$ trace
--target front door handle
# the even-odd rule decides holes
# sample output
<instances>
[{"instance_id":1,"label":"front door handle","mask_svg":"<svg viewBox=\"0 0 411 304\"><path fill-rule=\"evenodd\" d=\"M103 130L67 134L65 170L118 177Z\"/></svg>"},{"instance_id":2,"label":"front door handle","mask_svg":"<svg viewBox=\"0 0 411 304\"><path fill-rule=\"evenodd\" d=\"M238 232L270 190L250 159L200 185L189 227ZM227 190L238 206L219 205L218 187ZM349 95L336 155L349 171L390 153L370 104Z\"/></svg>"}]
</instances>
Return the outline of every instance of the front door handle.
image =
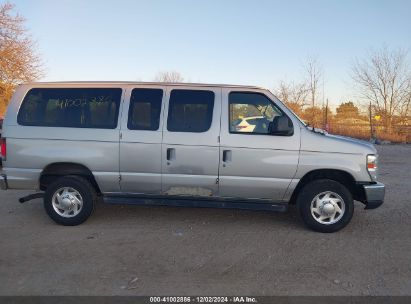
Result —
<instances>
[{"instance_id":1,"label":"front door handle","mask_svg":"<svg viewBox=\"0 0 411 304\"><path fill-rule=\"evenodd\" d=\"M223 162L231 162L232 156L232 151L230 150L223 150Z\"/></svg>"},{"instance_id":2,"label":"front door handle","mask_svg":"<svg viewBox=\"0 0 411 304\"><path fill-rule=\"evenodd\" d=\"M175 149L173 148L167 148L167 156L166 154L167 161L169 161L175 159Z\"/></svg>"}]
</instances>

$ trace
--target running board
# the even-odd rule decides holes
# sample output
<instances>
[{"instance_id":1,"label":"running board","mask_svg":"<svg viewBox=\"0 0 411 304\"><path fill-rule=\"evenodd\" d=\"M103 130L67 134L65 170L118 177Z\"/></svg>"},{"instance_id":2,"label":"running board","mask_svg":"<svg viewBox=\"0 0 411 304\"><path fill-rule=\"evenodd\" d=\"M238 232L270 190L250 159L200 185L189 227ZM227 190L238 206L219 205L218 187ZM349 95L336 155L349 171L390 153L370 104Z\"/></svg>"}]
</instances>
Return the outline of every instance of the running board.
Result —
<instances>
[{"instance_id":1,"label":"running board","mask_svg":"<svg viewBox=\"0 0 411 304\"><path fill-rule=\"evenodd\" d=\"M270 201L260 202L247 200L245 201L219 200L203 198L177 198L141 196L110 195L102 197L104 202L110 204L132 205L155 206L189 207L208 208L239 209L252 210L261 210L281 212L287 211L288 207L288 203L277 203Z\"/></svg>"}]
</instances>

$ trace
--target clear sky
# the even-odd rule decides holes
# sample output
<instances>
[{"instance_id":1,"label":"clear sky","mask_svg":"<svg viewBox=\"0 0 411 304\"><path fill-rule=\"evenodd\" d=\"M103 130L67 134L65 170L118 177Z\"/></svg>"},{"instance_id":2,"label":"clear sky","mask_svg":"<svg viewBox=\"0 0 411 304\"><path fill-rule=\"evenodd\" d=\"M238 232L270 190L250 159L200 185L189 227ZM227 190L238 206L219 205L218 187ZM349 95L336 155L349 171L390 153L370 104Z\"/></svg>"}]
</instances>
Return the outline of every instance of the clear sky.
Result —
<instances>
[{"instance_id":1,"label":"clear sky","mask_svg":"<svg viewBox=\"0 0 411 304\"><path fill-rule=\"evenodd\" d=\"M219 83L250 84L273 88L281 79L297 81L302 78L302 64L308 56L316 56L322 63L325 79L325 95L335 104L352 98L350 66L355 57L364 57L371 48L381 48L384 44L390 47L411 50L411 1L355 0L260 1L222 0L181 1L175 0L154 1L120 0L14 0L16 11L25 17L33 38L37 40L39 49L46 66L46 75L43 80L51 81L74 80L133 80L151 81L159 71L172 70L179 71L187 81Z\"/></svg>"}]
</instances>

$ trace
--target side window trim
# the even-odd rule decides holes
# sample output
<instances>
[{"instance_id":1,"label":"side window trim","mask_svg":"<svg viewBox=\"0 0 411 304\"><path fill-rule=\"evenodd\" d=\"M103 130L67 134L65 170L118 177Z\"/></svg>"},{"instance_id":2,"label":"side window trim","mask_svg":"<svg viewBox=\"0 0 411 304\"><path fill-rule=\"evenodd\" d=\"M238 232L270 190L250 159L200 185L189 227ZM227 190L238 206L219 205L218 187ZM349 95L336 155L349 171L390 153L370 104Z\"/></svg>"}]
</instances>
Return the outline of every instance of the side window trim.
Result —
<instances>
[{"instance_id":1,"label":"side window trim","mask_svg":"<svg viewBox=\"0 0 411 304\"><path fill-rule=\"evenodd\" d=\"M37 127L69 128L88 129L111 129L113 130L118 128L120 124L121 114L121 109L125 91L123 87L30 87L24 95L18 109L17 116L17 124L22 126ZM82 90L80 89L88 90L120 90L119 96L117 100L112 101L110 107L114 103L116 107L114 115L114 119L112 125L93 125L89 126L73 125L59 125L51 123L47 123L44 121L31 122L23 121L22 115L24 115L25 105L28 101L27 99L33 91L40 90L60 90ZM76 99L72 99L73 103L78 102L78 98ZM44 112L43 115L47 115Z\"/></svg>"},{"instance_id":2,"label":"side window trim","mask_svg":"<svg viewBox=\"0 0 411 304\"><path fill-rule=\"evenodd\" d=\"M212 90L192 88L181 89L179 88L172 88L168 90L167 113L163 113L166 118L164 122L163 130L173 133L203 133L208 132L211 128L213 124L213 119L215 107L216 93ZM206 115L207 115L206 119L208 119L208 127L199 131L193 130L172 130L175 128L170 128L170 122L172 118L172 112L175 106L179 104L179 102L174 103L172 99L173 95L173 92L178 93L188 92L193 93L195 92L208 93L213 96L211 102L209 100L203 103L197 103L200 104L208 105ZM191 103L186 103L182 102L181 104L189 104Z\"/></svg>"},{"instance_id":3,"label":"side window trim","mask_svg":"<svg viewBox=\"0 0 411 304\"><path fill-rule=\"evenodd\" d=\"M127 122L126 126L127 130L134 131L161 131L161 123L163 110L165 102L166 92L165 88L161 87L134 87L130 89L129 100L129 104L128 109L125 113L127 114ZM156 129L146 129L140 128L142 129L131 127L132 113L133 101L132 96L133 98L133 92L138 90L144 90L161 91L161 97L158 112L158 125Z\"/></svg>"}]
</instances>

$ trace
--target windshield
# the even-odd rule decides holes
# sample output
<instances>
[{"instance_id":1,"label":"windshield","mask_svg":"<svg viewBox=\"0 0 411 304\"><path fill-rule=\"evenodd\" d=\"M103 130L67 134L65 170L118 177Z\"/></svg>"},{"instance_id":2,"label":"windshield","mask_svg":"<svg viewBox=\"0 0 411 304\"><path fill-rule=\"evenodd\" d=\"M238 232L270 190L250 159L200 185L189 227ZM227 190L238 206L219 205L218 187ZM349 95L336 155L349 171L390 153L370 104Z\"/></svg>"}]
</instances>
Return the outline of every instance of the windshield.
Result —
<instances>
[{"instance_id":1,"label":"windshield","mask_svg":"<svg viewBox=\"0 0 411 304\"><path fill-rule=\"evenodd\" d=\"M294 111L287 107L289 111L291 111L294 116L306 127L308 127L308 124L303 121Z\"/></svg>"}]
</instances>

